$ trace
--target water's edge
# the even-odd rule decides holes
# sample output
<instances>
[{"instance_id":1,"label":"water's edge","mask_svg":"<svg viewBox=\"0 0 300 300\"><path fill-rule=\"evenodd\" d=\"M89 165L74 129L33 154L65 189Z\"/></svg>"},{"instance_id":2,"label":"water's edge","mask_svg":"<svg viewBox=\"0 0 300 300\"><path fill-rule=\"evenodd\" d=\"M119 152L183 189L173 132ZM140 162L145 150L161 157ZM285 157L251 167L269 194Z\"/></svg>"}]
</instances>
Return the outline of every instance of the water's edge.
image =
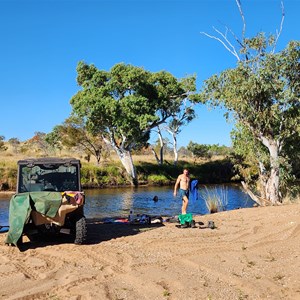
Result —
<instances>
[{"instance_id":1,"label":"water's edge","mask_svg":"<svg viewBox=\"0 0 300 300\"><path fill-rule=\"evenodd\" d=\"M173 186L167 186L160 187L156 186L139 186L138 188L130 187L91 189L85 190L86 202L84 210L86 218L100 218L127 217L130 211L133 210L135 214L141 214L168 216L174 216L181 213L182 200L178 197L173 197ZM247 207L253 207L254 203L251 199L242 189L240 185L235 184L219 185L200 185L197 195L199 199L194 199L191 195L187 211L195 215L203 215L209 213L205 203L205 194L209 193L223 199L224 203L224 210L230 210ZM9 201L14 193L8 193L0 196L0 226L8 225ZM152 199L157 195L158 201Z\"/></svg>"}]
</instances>

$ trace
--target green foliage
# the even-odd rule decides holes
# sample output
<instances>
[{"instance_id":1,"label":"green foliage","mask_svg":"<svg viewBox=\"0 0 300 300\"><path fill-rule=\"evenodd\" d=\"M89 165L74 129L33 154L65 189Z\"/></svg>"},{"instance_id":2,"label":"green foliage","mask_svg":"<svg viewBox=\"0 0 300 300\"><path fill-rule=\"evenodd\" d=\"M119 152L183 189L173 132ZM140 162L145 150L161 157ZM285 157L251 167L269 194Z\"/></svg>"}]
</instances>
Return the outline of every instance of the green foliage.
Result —
<instances>
[{"instance_id":1,"label":"green foliage","mask_svg":"<svg viewBox=\"0 0 300 300\"><path fill-rule=\"evenodd\" d=\"M173 164L167 164L160 166L154 163L150 163L142 162L137 165L137 171L139 179L143 184L158 185L173 185L178 176L184 168L188 168L192 178L197 178L200 183L221 183L230 182L232 177L234 176L233 165L228 160L224 160L220 161L216 161L198 165L193 164L183 161L179 161L175 167ZM82 169L82 183L87 187L99 187L108 186L129 185L130 181L128 177L121 167L117 164L113 164L105 167L98 167L90 164L84 163Z\"/></svg>"},{"instance_id":2,"label":"green foliage","mask_svg":"<svg viewBox=\"0 0 300 300\"><path fill-rule=\"evenodd\" d=\"M191 77L181 81L177 79L170 73L163 71L154 73L147 71L142 68L122 63L114 65L109 72L99 70L93 65L88 65L81 61L77 67L77 82L82 88L71 100L71 104L73 108L73 115L78 117L84 121L87 130L94 136L104 139L115 150L127 172L130 175L133 186L137 184L137 177L131 156L133 150L137 150L146 146L149 139L151 130L163 123L177 112L183 100L187 99L190 91L186 88L191 88L195 91L195 78Z\"/></svg>"},{"instance_id":3,"label":"green foliage","mask_svg":"<svg viewBox=\"0 0 300 300\"><path fill-rule=\"evenodd\" d=\"M214 144L210 145L208 145L209 149L209 152L213 155L222 156L222 155L224 156L232 154L233 149L224 145Z\"/></svg>"},{"instance_id":4,"label":"green foliage","mask_svg":"<svg viewBox=\"0 0 300 300\"><path fill-rule=\"evenodd\" d=\"M4 141L5 137L4 136L0 136L0 151L6 151L7 150L7 146L6 148Z\"/></svg>"},{"instance_id":5,"label":"green foliage","mask_svg":"<svg viewBox=\"0 0 300 300\"><path fill-rule=\"evenodd\" d=\"M211 105L224 106L235 119L239 127L238 131L234 132L235 140L234 145L238 154L253 161L257 161L264 166L264 175L276 182L280 172L289 172L290 168L283 168L282 162L286 161L291 164L291 149L296 147L299 140L300 108L300 82L300 41L291 41L283 51L276 53L269 50L274 45L274 37L266 38L264 34L260 34L251 39L245 39L242 43L242 52L245 56L244 60L239 61L236 68L223 71L220 75L215 75L206 80L199 95L199 99ZM275 186L273 202L278 201L279 194ZM271 181L265 180L269 185L274 186Z\"/></svg>"},{"instance_id":6,"label":"green foliage","mask_svg":"<svg viewBox=\"0 0 300 300\"><path fill-rule=\"evenodd\" d=\"M78 84L84 89L77 93L71 100L73 111L77 115L86 119L89 130L95 134L102 135L118 147L129 150L143 146L148 141L150 129L163 122L174 113L183 99L186 98L186 88L196 88L192 84L192 80L187 84L188 79L181 82L169 73L164 71L155 73L148 72L142 68L124 64L117 64L111 68L109 72L98 70L94 65L90 65L80 62L77 68L77 78Z\"/></svg>"},{"instance_id":7,"label":"green foliage","mask_svg":"<svg viewBox=\"0 0 300 300\"><path fill-rule=\"evenodd\" d=\"M195 167L191 166L189 168L190 172L192 176L199 179L199 182L204 183L224 183L234 181L234 179L236 175L236 173L234 169L233 164L230 159L224 159L222 160L211 161Z\"/></svg>"},{"instance_id":8,"label":"green foliage","mask_svg":"<svg viewBox=\"0 0 300 300\"><path fill-rule=\"evenodd\" d=\"M219 144L214 144L210 145L206 144L200 144L190 141L187 147L187 150L191 152L193 156L197 159L198 158L210 159L213 155L228 155L232 152L231 148L224 145L220 146Z\"/></svg>"},{"instance_id":9,"label":"green foliage","mask_svg":"<svg viewBox=\"0 0 300 300\"><path fill-rule=\"evenodd\" d=\"M199 158L211 158L211 153L209 153L209 146L204 144L198 144L191 141L190 141L187 147L187 148L193 155L196 159Z\"/></svg>"},{"instance_id":10,"label":"green foliage","mask_svg":"<svg viewBox=\"0 0 300 300\"><path fill-rule=\"evenodd\" d=\"M137 170L139 179L143 184L156 185L173 185L177 178L184 168L188 168L192 179L194 178L198 179L200 184L207 183L223 183L230 182L234 175L232 163L228 160L216 161L197 165L184 161L179 161L177 165L171 164L167 164L159 166L155 163L140 162L137 166ZM130 185L130 179L119 163L112 163L106 166L99 166L89 163L83 162L81 170L81 181L84 188L97 188L115 186L126 186ZM8 164L4 162L0 162L0 185L3 183L7 183L9 190L15 190L16 186L17 163L12 163Z\"/></svg>"},{"instance_id":11,"label":"green foliage","mask_svg":"<svg viewBox=\"0 0 300 300\"><path fill-rule=\"evenodd\" d=\"M14 190L16 189L17 181L17 166L14 164L0 163L0 190Z\"/></svg>"},{"instance_id":12,"label":"green foliage","mask_svg":"<svg viewBox=\"0 0 300 300\"><path fill-rule=\"evenodd\" d=\"M47 137L46 133L40 132L35 132L35 133L34 137L26 141L23 146L22 152L26 152L28 148L33 148L37 149L37 152L39 152L43 155L48 155L52 153L53 152L53 148L52 147L47 141L46 137Z\"/></svg>"},{"instance_id":13,"label":"green foliage","mask_svg":"<svg viewBox=\"0 0 300 300\"><path fill-rule=\"evenodd\" d=\"M160 175L152 174L154 175L149 175L148 178L148 183L152 185L166 185L170 184L170 180L164 175Z\"/></svg>"},{"instance_id":14,"label":"green foliage","mask_svg":"<svg viewBox=\"0 0 300 300\"><path fill-rule=\"evenodd\" d=\"M123 170L117 165L110 165L106 167L99 167L89 164L84 163L81 172L81 176L82 184L87 187L91 187L95 188L96 187L113 186L126 185L130 184L129 180Z\"/></svg>"},{"instance_id":15,"label":"green foliage","mask_svg":"<svg viewBox=\"0 0 300 300\"><path fill-rule=\"evenodd\" d=\"M259 162L263 163L264 166L269 167L269 160L267 148L262 145L262 144L257 142L247 127L237 124L236 128L231 132L231 136L233 143L234 153L234 157L233 159L235 166L238 170L238 172L243 180L246 180L250 186L256 186L256 181L258 177L259 173Z\"/></svg>"},{"instance_id":16,"label":"green foliage","mask_svg":"<svg viewBox=\"0 0 300 300\"><path fill-rule=\"evenodd\" d=\"M214 105L223 105L233 113L237 120L250 129L253 135L257 138L262 135L270 138L285 139L295 134L295 127L299 126L299 94L300 90L298 80L300 75L296 75L294 70L291 66L297 69L300 69L300 42L291 42L286 49L279 53L270 53L258 54L255 59L239 62L235 69L229 69L221 73L219 76L215 75L206 80L201 92L202 98Z\"/></svg>"},{"instance_id":17,"label":"green foliage","mask_svg":"<svg viewBox=\"0 0 300 300\"><path fill-rule=\"evenodd\" d=\"M52 132L47 135L46 140L48 143L57 148L62 150L62 145L70 149L71 148L84 152L88 156L86 157L94 156L98 164L99 164L102 153L104 153L106 148L103 140L101 136L95 136L90 133L87 129L85 123L83 119L75 116L70 116L72 117L67 118L62 125L55 126Z\"/></svg>"},{"instance_id":18,"label":"green foliage","mask_svg":"<svg viewBox=\"0 0 300 300\"><path fill-rule=\"evenodd\" d=\"M14 153L18 153L20 145L20 140L17 138L10 138L8 141L8 143L12 146L13 150Z\"/></svg>"},{"instance_id":19,"label":"green foliage","mask_svg":"<svg viewBox=\"0 0 300 300\"><path fill-rule=\"evenodd\" d=\"M52 132L48 133L45 138L45 140L50 146L59 150L63 149L61 141L62 137L60 133L60 126L58 125L53 128Z\"/></svg>"}]
</instances>

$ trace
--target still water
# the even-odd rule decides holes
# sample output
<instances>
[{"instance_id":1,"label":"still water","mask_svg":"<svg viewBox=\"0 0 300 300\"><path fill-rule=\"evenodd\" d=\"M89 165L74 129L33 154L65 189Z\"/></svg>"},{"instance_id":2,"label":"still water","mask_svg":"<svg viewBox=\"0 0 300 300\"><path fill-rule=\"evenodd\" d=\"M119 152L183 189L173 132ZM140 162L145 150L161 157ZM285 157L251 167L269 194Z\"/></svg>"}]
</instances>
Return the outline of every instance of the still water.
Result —
<instances>
[{"instance_id":1,"label":"still water","mask_svg":"<svg viewBox=\"0 0 300 300\"><path fill-rule=\"evenodd\" d=\"M133 210L135 214L143 214L169 216L174 216L180 214L182 201L179 197L173 197L173 187L146 187L130 188L93 189L89 190L85 190L86 197L85 214L86 218L127 217L130 211ZM198 199L196 200L190 197L188 212L194 214L207 214L208 212L204 198L207 198L206 194L216 195L220 198L225 199L225 209L230 210L247 207L252 207L254 203L247 194L243 192L241 186L231 184L229 185L211 185L199 186L198 195ZM8 217L9 203L10 195L0 200L0 226L8 225ZM153 201L154 196L158 196L158 202Z\"/></svg>"}]
</instances>

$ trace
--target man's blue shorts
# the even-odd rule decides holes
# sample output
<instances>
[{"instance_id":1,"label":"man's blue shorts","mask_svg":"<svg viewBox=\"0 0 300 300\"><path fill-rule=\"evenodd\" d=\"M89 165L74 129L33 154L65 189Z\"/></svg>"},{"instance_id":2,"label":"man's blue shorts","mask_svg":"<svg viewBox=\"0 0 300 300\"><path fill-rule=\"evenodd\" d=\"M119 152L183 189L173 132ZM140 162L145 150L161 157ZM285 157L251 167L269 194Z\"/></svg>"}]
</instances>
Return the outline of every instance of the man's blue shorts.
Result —
<instances>
[{"instance_id":1,"label":"man's blue shorts","mask_svg":"<svg viewBox=\"0 0 300 300\"><path fill-rule=\"evenodd\" d=\"M187 190L179 189L179 194L182 199L185 195L188 199L189 197L189 190Z\"/></svg>"}]
</instances>

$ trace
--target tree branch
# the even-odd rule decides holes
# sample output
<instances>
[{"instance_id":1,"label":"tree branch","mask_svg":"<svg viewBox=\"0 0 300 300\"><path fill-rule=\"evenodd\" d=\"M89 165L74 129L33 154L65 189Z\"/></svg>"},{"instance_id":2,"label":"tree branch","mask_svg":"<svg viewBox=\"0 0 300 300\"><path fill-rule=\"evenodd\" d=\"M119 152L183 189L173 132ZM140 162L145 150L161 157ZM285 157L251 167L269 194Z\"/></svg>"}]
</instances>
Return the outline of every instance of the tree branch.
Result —
<instances>
[{"instance_id":1,"label":"tree branch","mask_svg":"<svg viewBox=\"0 0 300 300\"><path fill-rule=\"evenodd\" d=\"M220 42L230 53L236 57L239 62L241 60L234 47L229 41L226 36L219 31L213 27L215 31L221 35L224 38L225 42L221 39L215 36L207 34L206 32L201 32L199 33L203 34L208 37L212 39L214 39ZM232 50L227 46L229 45L233 50Z\"/></svg>"},{"instance_id":2,"label":"tree branch","mask_svg":"<svg viewBox=\"0 0 300 300\"><path fill-rule=\"evenodd\" d=\"M277 34L274 44L273 50L270 52L274 53L275 51L275 49L277 45L278 40L281 34L283 26L285 15L284 5L283 0L281 0L281 4L282 16L280 26L279 32L277 32Z\"/></svg>"},{"instance_id":3,"label":"tree branch","mask_svg":"<svg viewBox=\"0 0 300 300\"><path fill-rule=\"evenodd\" d=\"M236 3L238 7L243 23L242 38L243 41L245 37L246 25L245 19L242 9L241 1L240 0L236 0Z\"/></svg>"}]
</instances>

